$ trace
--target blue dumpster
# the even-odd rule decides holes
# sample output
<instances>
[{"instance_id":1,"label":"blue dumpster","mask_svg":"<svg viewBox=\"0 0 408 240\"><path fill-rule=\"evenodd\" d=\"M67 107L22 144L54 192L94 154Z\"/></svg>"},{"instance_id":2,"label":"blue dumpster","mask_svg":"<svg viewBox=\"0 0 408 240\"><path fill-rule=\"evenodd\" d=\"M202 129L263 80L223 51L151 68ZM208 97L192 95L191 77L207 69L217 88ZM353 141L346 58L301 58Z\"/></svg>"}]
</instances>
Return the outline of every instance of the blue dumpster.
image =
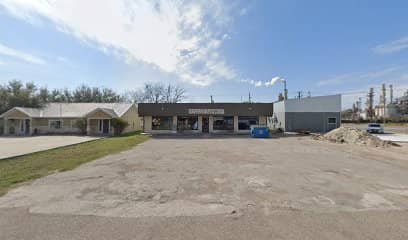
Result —
<instances>
[{"instance_id":1,"label":"blue dumpster","mask_svg":"<svg viewBox=\"0 0 408 240\"><path fill-rule=\"evenodd\" d=\"M269 128L265 126L251 126L251 137L256 138L268 138L269 136Z\"/></svg>"}]
</instances>

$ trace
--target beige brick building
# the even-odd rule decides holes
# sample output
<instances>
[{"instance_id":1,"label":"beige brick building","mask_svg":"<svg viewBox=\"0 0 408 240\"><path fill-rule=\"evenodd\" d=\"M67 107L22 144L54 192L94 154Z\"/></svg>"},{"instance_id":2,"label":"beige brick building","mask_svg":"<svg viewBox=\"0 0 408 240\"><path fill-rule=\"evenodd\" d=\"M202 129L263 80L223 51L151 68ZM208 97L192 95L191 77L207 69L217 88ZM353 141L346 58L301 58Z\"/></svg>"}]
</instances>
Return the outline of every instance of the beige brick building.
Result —
<instances>
[{"instance_id":1,"label":"beige brick building","mask_svg":"<svg viewBox=\"0 0 408 240\"><path fill-rule=\"evenodd\" d=\"M77 124L81 121L86 123L86 135L112 135L114 132L112 125L112 119L120 119L125 120L129 124L124 131L124 133L134 131L142 130L142 122L138 115L137 104L119 103L51 103L41 108L31 108L15 107L0 115L0 123L2 123L4 135L23 135L46 134L81 134L82 131Z\"/></svg>"}]
</instances>

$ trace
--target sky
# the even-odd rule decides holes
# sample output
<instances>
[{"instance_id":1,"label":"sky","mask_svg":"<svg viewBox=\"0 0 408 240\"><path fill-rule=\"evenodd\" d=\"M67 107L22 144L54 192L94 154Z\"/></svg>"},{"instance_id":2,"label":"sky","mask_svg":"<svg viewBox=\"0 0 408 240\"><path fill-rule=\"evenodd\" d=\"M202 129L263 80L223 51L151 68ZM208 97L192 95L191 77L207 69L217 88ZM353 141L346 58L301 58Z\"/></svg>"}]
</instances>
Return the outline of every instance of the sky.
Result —
<instances>
[{"instance_id":1,"label":"sky","mask_svg":"<svg viewBox=\"0 0 408 240\"><path fill-rule=\"evenodd\" d=\"M290 98L295 97L300 90L305 95L343 94L343 108L347 108L360 97L364 100L369 88L375 87L377 101L381 84L393 84L395 96L402 95L408 88L408 1L356 0L331 1L323 0L236 0L200 0L194 1L170 0L0 0L0 85L14 79L52 88L74 88L82 84L101 87L109 87L121 92L140 89L144 83L156 82L183 86L187 91L186 102L209 102L211 94L216 102L234 102L247 101L250 93L252 102L275 102L279 93L283 91L283 79L287 84Z\"/></svg>"}]
</instances>

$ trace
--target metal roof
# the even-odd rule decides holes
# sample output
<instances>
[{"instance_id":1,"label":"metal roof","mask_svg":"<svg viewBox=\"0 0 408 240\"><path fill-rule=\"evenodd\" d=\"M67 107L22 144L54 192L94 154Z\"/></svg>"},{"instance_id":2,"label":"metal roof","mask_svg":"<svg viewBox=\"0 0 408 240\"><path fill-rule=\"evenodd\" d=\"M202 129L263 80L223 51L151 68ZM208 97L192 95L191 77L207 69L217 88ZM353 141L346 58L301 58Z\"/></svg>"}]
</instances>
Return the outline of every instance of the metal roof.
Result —
<instances>
[{"instance_id":1,"label":"metal roof","mask_svg":"<svg viewBox=\"0 0 408 240\"><path fill-rule=\"evenodd\" d=\"M128 111L128 109L134 104L130 103L50 103L41 108L34 108L16 107L0 115L0 117L4 117L7 113L13 110L17 110L24 113L30 117L45 118L70 118L85 117L86 115L99 109L113 116L121 116Z\"/></svg>"}]
</instances>

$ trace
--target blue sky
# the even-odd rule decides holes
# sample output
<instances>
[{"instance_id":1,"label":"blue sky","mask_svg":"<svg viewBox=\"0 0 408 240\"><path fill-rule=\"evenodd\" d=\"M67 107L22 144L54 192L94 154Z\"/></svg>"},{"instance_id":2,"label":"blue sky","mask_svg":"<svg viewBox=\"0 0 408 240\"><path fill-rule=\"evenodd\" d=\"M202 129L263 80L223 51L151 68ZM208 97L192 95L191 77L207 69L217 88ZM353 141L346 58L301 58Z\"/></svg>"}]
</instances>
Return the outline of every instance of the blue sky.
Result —
<instances>
[{"instance_id":1,"label":"blue sky","mask_svg":"<svg viewBox=\"0 0 408 240\"><path fill-rule=\"evenodd\" d=\"M378 92L381 83L393 84L397 96L408 88L408 2L403 0L385 1L324 1L290 1L228 1L202 0L198 1L98 0L60 0L56 1L34 0L0 0L0 83L5 83L12 79L35 82L39 85L54 88L74 88L81 84L110 87L122 92L139 88L146 82L159 82L183 85L188 90L188 98L184 101L207 102L212 94L217 102L237 102L247 100L249 91L254 101L268 102L276 100L283 87L281 83L270 84L271 79L286 79L291 98L299 91L319 95L343 93L343 107L350 106L352 101L364 96L369 87L375 87Z\"/></svg>"}]
</instances>

